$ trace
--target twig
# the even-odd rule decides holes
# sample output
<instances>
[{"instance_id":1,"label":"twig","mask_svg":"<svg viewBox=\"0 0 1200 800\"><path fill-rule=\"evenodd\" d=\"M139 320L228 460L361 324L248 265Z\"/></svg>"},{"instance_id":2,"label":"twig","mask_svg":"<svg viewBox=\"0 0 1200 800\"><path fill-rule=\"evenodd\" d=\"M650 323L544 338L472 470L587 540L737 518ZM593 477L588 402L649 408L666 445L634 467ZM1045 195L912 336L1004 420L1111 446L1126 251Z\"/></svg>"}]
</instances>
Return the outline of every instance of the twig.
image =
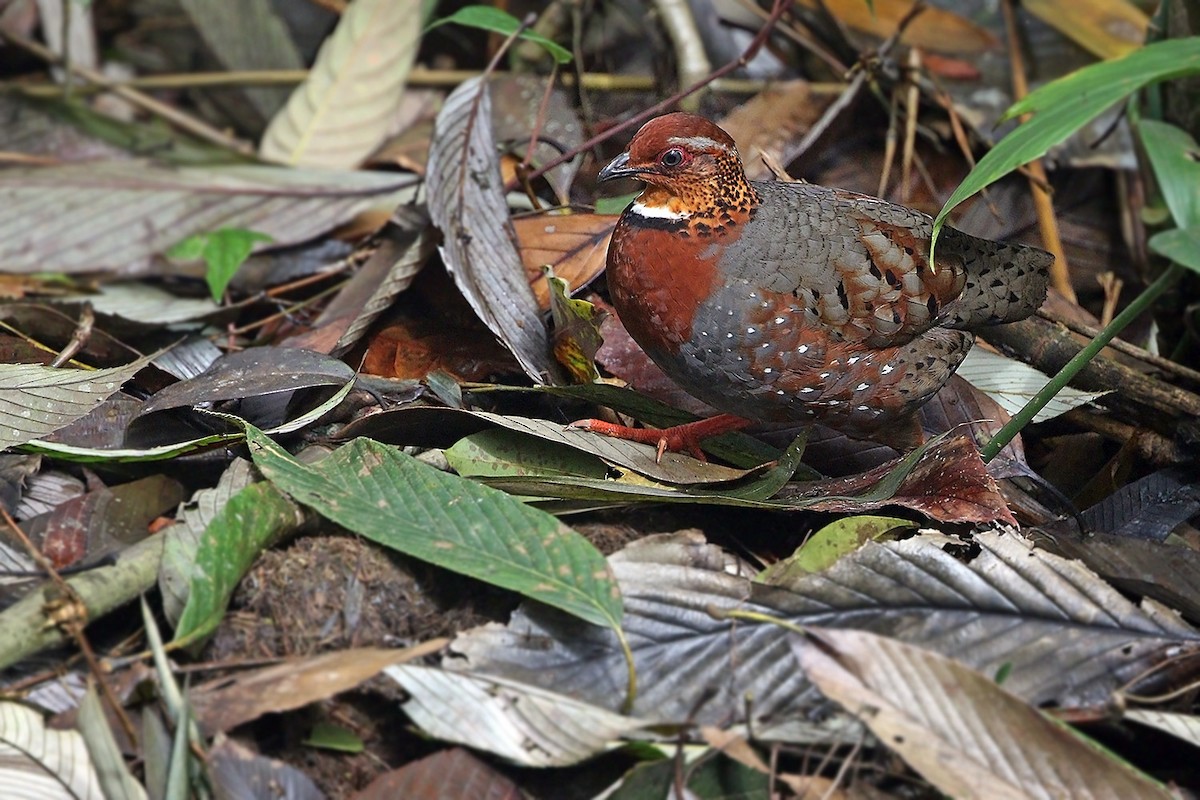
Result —
<instances>
[{"instance_id":1,"label":"twig","mask_svg":"<svg viewBox=\"0 0 1200 800\"><path fill-rule=\"evenodd\" d=\"M1032 177L1030 184L1043 244L1056 258L1050 269L1052 285L1072 303L1078 302L1070 280L1069 270L1051 198L1047 190L1048 182L1044 166L1039 158L1026 165ZM1013 0L1005 0L1001 5L1007 30L1008 53L1011 67L1014 102L1019 101L1029 92L1020 45ZM1021 116L1020 121L1024 122L1030 115Z\"/></svg>"},{"instance_id":2,"label":"twig","mask_svg":"<svg viewBox=\"0 0 1200 800\"><path fill-rule=\"evenodd\" d=\"M905 113L904 147L902 152L900 197L902 202L909 202L912 191L912 175L918 117L920 108L920 89L918 81L921 64L920 51L914 47L909 50L908 68L905 72L908 84L906 96Z\"/></svg>"},{"instance_id":3,"label":"twig","mask_svg":"<svg viewBox=\"0 0 1200 800\"><path fill-rule=\"evenodd\" d=\"M117 87L140 89L176 89L248 86L297 85L308 76L307 70L243 70L220 72L169 73L122 79L110 79L103 85L75 86L79 94L113 90ZM560 79L567 86L581 85L584 89L600 91L653 91L657 86L655 79L648 76L587 72L583 73L564 73ZM481 74L479 70L443 70L414 67L406 84L415 87L452 87ZM712 91L731 94L757 94L770 86L766 80L722 78L712 82L709 87ZM0 90L21 92L33 97L58 97L62 88L53 85L16 82L0 82ZM829 84L813 84L823 91L829 91ZM509 74L504 71L497 71L493 74Z\"/></svg>"},{"instance_id":4,"label":"twig","mask_svg":"<svg viewBox=\"0 0 1200 800\"><path fill-rule=\"evenodd\" d=\"M50 601L43 606L46 627L58 627L75 641L88 664L101 689L103 695L120 722L130 741L136 742L137 738L133 726L110 684L105 677L95 653L86 637L84 630L88 622L88 609L82 598L61 576L50 561L28 537L4 507L0 505L0 516L37 564L50 578L61 594L61 600L57 603Z\"/></svg>"},{"instance_id":5,"label":"twig","mask_svg":"<svg viewBox=\"0 0 1200 800\"><path fill-rule=\"evenodd\" d=\"M851 105L868 78L869 70L860 66L855 68L855 74L838 99L826 109L820 120L811 127L796 147L793 158L798 158L810 149L845 109ZM877 47L875 58L882 59L894 48L906 28L926 7L923 0L918 0L899 22L896 31Z\"/></svg>"},{"instance_id":6,"label":"twig","mask_svg":"<svg viewBox=\"0 0 1200 800\"><path fill-rule=\"evenodd\" d=\"M1200 372L1163 357L1154 354L1144 348L1120 338L1114 338L1107 345L1113 349L1163 371L1200 386ZM1063 325L1073 333L1091 339L1100 335L1102 328L1054 315L1043 309L1038 310L1037 315L1048 321Z\"/></svg>"},{"instance_id":7,"label":"twig","mask_svg":"<svg viewBox=\"0 0 1200 800\"><path fill-rule=\"evenodd\" d=\"M99 72L73 63L69 68L70 74L79 76L91 83L110 91L142 109L165 119L180 128L200 138L243 155L253 155L254 151L249 145L197 119L130 87L114 82ZM36 42L0 27L0 38L50 64L63 65L63 59L51 50Z\"/></svg>"},{"instance_id":8,"label":"twig","mask_svg":"<svg viewBox=\"0 0 1200 800\"><path fill-rule=\"evenodd\" d=\"M534 180L552 169L571 160L578 154L589 150L620 132L639 124L673 106L681 99L711 84L718 79L744 66L752 60L767 40L775 24L790 6L789 0L774 0L771 14L740 56L717 69L700 82L688 87L626 120L593 137L570 151L552 160L529 175L528 180ZM506 186L504 191L510 191L516 187Z\"/></svg>"}]
</instances>

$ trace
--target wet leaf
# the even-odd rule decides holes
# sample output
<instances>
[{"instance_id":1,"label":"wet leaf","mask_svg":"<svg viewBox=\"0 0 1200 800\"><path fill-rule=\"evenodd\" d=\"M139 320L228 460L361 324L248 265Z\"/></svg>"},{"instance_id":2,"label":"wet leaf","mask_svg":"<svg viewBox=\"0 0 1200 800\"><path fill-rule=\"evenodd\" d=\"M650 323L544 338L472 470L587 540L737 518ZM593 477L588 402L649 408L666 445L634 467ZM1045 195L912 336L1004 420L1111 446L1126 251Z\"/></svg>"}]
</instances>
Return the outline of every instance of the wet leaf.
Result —
<instances>
[{"instance_id":1,"label":"wet leaf","mask_svg":"<svg viewBox=\"0 0 1200 800\"><path fill-rule=\"evenodd\" d=\"M71 369L19 364L0 364L0 449L29 443L46 436L85 416L108 397L118 392L123 383L131 379L153 359L149 355L121 367L92 370Z\"/></svg>"}]
</instances>

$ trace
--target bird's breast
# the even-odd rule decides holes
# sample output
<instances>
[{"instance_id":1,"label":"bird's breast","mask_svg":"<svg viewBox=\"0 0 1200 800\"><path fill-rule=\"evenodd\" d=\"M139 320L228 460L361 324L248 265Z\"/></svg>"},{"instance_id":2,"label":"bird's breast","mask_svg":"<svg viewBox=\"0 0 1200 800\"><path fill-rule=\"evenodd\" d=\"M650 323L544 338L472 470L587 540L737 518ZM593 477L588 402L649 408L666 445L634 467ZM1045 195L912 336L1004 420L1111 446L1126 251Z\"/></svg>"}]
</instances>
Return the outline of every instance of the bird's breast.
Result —
<instances>
[{"instance_id":1,"label":"bird's breast","mask_svg":"<svg viewBox=\"0 0 1200 800\"><path fill-rule=\"evenodd\" d=\"M718 253L705 238L691 234L686 223L671 226L648 224L627 214L616 226L609 249L607 267L610 292L623 324L638 344L650 354L668 356L678 352L682 344L692 338L693 322L699 309L706 304L716 288Z\"/></svg>"}]
</instances>

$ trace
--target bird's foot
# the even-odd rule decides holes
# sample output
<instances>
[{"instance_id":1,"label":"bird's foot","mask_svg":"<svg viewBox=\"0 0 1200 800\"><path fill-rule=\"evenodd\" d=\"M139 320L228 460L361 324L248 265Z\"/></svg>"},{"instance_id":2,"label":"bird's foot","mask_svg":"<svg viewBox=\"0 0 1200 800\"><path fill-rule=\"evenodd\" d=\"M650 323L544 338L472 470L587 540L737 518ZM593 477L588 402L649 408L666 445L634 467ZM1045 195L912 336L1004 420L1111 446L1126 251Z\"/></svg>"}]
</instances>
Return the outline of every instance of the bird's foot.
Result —
<instances>
[{"instance_id":1,"label":"bird's foot","mask_svg":"<svg viewBox=\"0 0 1200 800\"><path fill-rule=\"evenodd\" d=\"M610 437L652 445L656 447L656 463L660 462L665 451L686 453L703 462L708 461L700 446L701 441L709 437L740 429L750 424L749 420L729 414L722 414L712 417L662 429L636 428L594 419L587 419L569 423L569 428L586 430Z\"/></svg>"}]
</instances>

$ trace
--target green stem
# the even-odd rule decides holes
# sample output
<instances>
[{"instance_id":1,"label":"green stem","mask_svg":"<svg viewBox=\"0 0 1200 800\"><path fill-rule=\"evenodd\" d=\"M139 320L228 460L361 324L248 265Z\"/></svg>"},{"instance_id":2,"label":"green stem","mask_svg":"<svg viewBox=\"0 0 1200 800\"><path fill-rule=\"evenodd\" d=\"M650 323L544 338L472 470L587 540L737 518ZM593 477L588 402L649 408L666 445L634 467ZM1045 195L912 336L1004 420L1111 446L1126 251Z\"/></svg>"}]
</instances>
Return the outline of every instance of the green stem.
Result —
<instances>
[{"instance_id":1,"label":"green stem","mask_svg":"<svg viewBox=\"0 0 1200 800\"><path fill-rule=\"evenodd\" d=\"M1184 274L1185 268L1173 262L1170 267L1150 285L1119 314L1086 346L1069 361L1028 403L1001 428L981 450L981 457L986 463L996 456L1034 417L1057 394L1118 334Z\"/></svg>"}]
</instances>

